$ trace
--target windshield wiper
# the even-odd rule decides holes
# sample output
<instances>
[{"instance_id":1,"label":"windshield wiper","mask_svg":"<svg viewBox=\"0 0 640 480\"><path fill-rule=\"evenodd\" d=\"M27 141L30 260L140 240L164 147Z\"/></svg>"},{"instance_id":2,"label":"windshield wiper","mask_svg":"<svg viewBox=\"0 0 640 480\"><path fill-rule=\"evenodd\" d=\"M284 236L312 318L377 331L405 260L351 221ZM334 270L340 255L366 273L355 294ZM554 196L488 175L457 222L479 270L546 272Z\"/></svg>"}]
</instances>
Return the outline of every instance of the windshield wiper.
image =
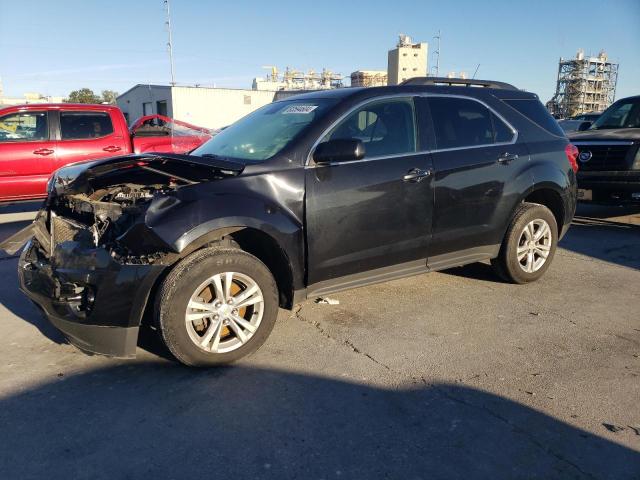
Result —
<instances>
[{"instance_id":1,"label":"windshield wiper","mask_svg":"<svg viewBox=\"0 0 640 480\"><path fill-rule=\"evenodd\" d=\"M218 160L228 161L228 157L226 157L219 155L211 153L207 153L200 155L201 157L212 158Z\"/></svg>"}]
</instances>

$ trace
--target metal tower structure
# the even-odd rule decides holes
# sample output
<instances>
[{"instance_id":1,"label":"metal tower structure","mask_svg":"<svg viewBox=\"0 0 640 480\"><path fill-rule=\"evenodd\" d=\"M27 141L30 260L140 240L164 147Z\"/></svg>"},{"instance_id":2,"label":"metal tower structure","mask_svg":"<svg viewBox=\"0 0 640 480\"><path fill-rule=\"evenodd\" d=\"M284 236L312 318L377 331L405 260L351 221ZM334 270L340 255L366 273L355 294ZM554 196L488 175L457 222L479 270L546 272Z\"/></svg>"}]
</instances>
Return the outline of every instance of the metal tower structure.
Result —
<instances>
[{"instance_id":1,"label":"metal tower structure","mask_svg":"<svg viewBox=\"0 0 640 480\"><path fill-rule=\"evenodd\" d=\"M442 31L438 30L438 34L432 38L437 39L437 49L433 53L436 57L436 64L435 69L436 71L435 76L438 77L440 76L439 71L440 60L441 38L441 32Z\"/></svg>"},{"instance_id":2,"label":"metal tower structure","mask_svg":"<svg viewBox=\"0 0 640 480\"><path fill-rule=\"evenodd\" d=\"M171 85L174 86L176 85L175 79L175 75L173 55L172 29L171 24L171 20L170 7L169 0L164 0L164 3L166 11L166 17L167 19L165 23L168 33L168 39L167 46L170 63L171 77Z\"/></svg>"},{"instance_id":3,"label":"metal tower structure","mask_svg":"<svg viewBox=\"0 0 640 480\"><path fill-rule=\"evenodd\" d=\"M612 104L615 98L618 70L619 65L609 61L606 52L602 51L596 56L585 57L583 50L578 50L576 57L572 59L560 59L559 64L556 91L554 97L548 102L547 106L551 113L558 118L568 118L584 113L595 111L602 111Z\"/></svg>"}]
</instances>

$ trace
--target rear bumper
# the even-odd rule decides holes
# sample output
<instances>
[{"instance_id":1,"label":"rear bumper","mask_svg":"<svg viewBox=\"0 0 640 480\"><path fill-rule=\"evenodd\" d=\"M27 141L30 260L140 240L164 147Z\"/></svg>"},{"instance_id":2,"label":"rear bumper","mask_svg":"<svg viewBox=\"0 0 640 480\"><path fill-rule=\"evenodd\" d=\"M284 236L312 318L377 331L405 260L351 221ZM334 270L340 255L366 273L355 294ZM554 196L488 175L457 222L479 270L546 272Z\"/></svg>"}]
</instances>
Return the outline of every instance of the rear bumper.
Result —
<instances>
[{"instance_id":1,"label":"rear bumper","mask_svg":"<svg viewBox=\"0 0 640 480\"><path fill-rule=\"evenodd\" d=\"M74 242L66 242L58 246L51 262L40 253L36 239L31 239L19 259L18 273L20 288L44 313L48 320L66 336L71 343L86 352L126 358L135 356L140 321L153 284L164 267L151 265L125 265L117 263L103 249L82 249Z\"/></svg>"},{"instance_id":2,"label":"rear bumper","mask_svg":"<svg viewBox=\"0 0 640 480\"><path fill-rule=\"evenodd\" d=\"M629 171L579 171L577 176L578 184L578 188L593 190L593 203L613 203L617 204L626 203L640 203L640 171L634 170Z\"/></svg>"}]
</instances>

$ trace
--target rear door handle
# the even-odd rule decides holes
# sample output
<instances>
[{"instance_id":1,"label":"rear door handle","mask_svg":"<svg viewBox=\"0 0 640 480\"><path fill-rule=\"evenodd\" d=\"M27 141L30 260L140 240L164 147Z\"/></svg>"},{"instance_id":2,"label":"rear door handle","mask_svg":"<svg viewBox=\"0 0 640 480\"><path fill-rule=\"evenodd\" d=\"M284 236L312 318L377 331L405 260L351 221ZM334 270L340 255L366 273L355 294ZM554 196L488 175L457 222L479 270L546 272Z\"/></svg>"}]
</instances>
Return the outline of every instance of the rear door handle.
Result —
<instances>
[{"instance_id":1,"label":"rear door handle","mask_svg":"<svg viewBox=\"0 0 640 480\"><path fill-rule=\"evenodd\" d=\"M121 150L121 147L111 145L104 148L103 147L103 151L110 152L116 152Z\"/></svg>"},{"instance_id":2,"label":"rear door handle","mask_svg":"<svg viewBox=\"0 0 640 480\"><path fill-rule=\"evenodd\" d=\"M417 183L421 181L430 176L432 173L430 169L425 170L417 168L413 168L406 174L402 178L404 182L408 182Z\"/></svg>"},{"instance_id":3,"label":"rear door handle","mask_svg":"<svg viewBox=\"0 0 640 480\"><path fill-rule=\"evenodd\" d=\"M507 152L498 157L497 162L501 164L507 164L514 160L518 159L518 155L516 154L511 154Z\"/></svg>"},{"instance_id":4,"label":"rear door handle","mask_svg":"<svg viewBox=\"0 0 640 480\"><path fill-rule=\"evenodd\" d=\"M54 150L46 148L43 148L33 151L34 154L39 155L45 156L54 153Z\"/></svg>"}]
</instances>

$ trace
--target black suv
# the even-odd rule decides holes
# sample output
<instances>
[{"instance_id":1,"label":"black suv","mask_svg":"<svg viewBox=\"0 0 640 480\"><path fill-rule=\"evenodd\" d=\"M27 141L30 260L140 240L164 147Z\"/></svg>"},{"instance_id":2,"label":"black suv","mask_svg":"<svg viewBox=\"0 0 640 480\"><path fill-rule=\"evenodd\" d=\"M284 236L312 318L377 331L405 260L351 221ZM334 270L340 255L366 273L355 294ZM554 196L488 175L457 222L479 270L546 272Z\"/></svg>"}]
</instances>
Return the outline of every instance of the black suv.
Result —
<instances>
[{"instance_id":1,"label":"black suv","mask_svg":"<svg viewBox=\"0 0 640 480\"><path fill-rule=\"evenodd\" d=\"M578 184L578 197L581 201L608 204L640 204L640 95L615 101L586 131L571 134L572 141L579 150L580 171L577 176Z\"/></svg>"},{"instance_id":2,"label":"black suv","mask_svg":"<svg viewBox=\"0 0 640 480\"><path fill-rule=\"evenodd\" d=\"M134 355L141 321L153 322L175 358L188 365L210 365L231 362L257 349L272 331L279 307L290 309L302 299L391 279L490 259L498 274L509 282L526 283L539 279L551 264L557 244L572 220L576 203L576 151L535 95L498 82L421 78L393 87L340 89L307 93L270 104L239 120L188 155L131 155L64 167L50 179L48 199L31 227L7 240L3 247L15 251L27 241L18 266L21 288L77 347L92 352L125 357Z\"/></svg>"}]
</instances>

